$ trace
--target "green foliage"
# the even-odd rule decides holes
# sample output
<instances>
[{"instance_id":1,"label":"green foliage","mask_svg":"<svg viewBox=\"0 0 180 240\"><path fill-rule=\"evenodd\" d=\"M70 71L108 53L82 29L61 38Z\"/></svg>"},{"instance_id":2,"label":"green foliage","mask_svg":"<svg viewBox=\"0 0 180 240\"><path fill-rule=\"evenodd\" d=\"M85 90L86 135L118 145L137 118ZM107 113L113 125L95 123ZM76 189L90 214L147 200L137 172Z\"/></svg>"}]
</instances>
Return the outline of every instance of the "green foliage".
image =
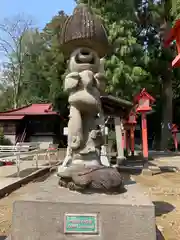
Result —
<instances>
[{"instance_id":1,"label":"green foliage","mask_svg":"<svg viewBox=\"0 0 180 240\"><path fill-rule=\"evenodd\" d=\"M106 91L112 94L126 99L131 100L133 95L140 91L141 88L144 87L148 88L150 84L151 77L150 73L146 70L147 60L148 60L146 52L144 50L144 46L138 42L137 31L138 33L138 26L136 22L136 15L134 9L134 1L129 0L125 1L118 0L108 1L107 0L105 4L102 0L96 1L90 1L90 6L95 9L96 13L100 15L106 27L112 49L111 56L107 57L107 59L105 63L106 73L108 80L107 87ZM87 3L87 0L77 1L80 2Z\"/></svg>"},{"instance_id":2,"label":"green foliage","mask_svg":"<svg viewBox=\"0 0 180 240\"><path fill-rule=\"evenodd\" d=\"M11 108L12 108L13 104L13 100L12 95L13 97L13 91L12 87L3 87L1 84L0 86L0 112L3 111L7 110Z\"/></svg>"},{"instance_id":3,"label":"green foliage","mask_svg":"<svg viewBox=\"0 0 180 240\"><path fill-rule=\"evenodd\" d=\"M172 15L173 15L177 18L175 19L179 19L180 15L180 1L178 0L171 0L172 8Z\"/></svg>"},{"instance_id":4,"label":"green foliage","mask_svg":"<svg viewBox=\"0 0 180 240\"><path fill-rule=\"evenodd\" d=\"M66 68L66 63L64 59L63 55L60 50L59 41L59 37L61 26L64 22L67 17L61 10L57 16L53 17L50 23L48 23L41 34L41 39L44 41L42 51L34 57L37 59L34 62L35 67L33 66L30 68L34 71L30 73L30 77L32 76L36 76L36 83L39 87L39 91L37 94L38 86L37 88L33 82L32 86L36 89L35 96L41 97L45 101L49 101L53 103L56 109L60 98L62 100L65 95L63 92L63 83L64 75ZM63 104L59 110L63 111L67 104ZM34 92L31 89L30 93ZM68 99L65 97L66 101ZM38 101L40 99L36 98ZM32 62L29 63L32 64ZM63 109L62 108L63 105Z\"/></svg>"},{"instance_id":5,"label":"green foliage","mask_svg":"<svg viewBox=\"0 0 180 240\"><path fill-rule=\"evenodd\" d=\"M9 139L5 138L4 133L2 128L0 128L0 145L13 145L11 141Z\"/></svg>"}]
</instances>

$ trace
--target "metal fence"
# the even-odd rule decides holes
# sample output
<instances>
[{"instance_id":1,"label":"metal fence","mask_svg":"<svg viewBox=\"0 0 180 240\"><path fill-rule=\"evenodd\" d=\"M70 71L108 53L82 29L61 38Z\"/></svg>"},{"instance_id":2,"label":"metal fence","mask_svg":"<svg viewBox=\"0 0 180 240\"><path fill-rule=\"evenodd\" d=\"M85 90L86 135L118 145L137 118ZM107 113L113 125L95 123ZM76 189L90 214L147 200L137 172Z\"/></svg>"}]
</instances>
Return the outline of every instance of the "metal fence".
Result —
<instances>
[{"instance_id":1,"label":"metal fence","mask_svg":"<svg viewBox=\"0 0 180 240\"><path fill-rule=\"evenodd\" d=\"M20 163L28 159L30 161L34 161L37 169L39 168L39 161L44 160L44 161L48 161L50 167L53 161L57 162L63 160L65 156L66 152L65 149L59 149L51 147L48 149L40 149L38 143L35 149L35 145L34 144L32 148L27 144L18 144L14 146L1 146L0 144L0 157L1 161L10 161L15 162L17 169L17 177L21 176L20 175Z\"/></svg>"}]
</instances>

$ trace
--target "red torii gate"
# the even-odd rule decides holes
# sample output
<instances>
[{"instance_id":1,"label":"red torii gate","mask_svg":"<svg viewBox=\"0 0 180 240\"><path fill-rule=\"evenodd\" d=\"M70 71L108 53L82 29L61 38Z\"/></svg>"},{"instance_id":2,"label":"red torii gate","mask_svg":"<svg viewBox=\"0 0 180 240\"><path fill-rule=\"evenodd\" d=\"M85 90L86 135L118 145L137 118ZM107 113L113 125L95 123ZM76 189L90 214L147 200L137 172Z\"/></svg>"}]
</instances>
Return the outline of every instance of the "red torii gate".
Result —
<instances>
[{"instance_id":1,"label":"red torii gate","mask_svg":"<svg viewBox=\"0 0 180 240\"><path fill-rule=\"evenodd\" d=\"M174 41L176 42L176 46L177 48L178 54L172 62L172 66L173 68L178 67L180 67L180 19L178 19L175 23L175 25L171 29L164 42L164 47L169 47L170 44ZM178 128L176 124L172 124L171 129L171 130L173 137L175 147L175 151L179 150L178 149L178 143L177 136Z\"/></svg>"},{"instance_id":2,"label":"red torii gate","mask_svg":"<svg viewBox=\"0 0 180 240\"><path fill-rule=\"evenodd\" d=\"M176 45L178 53L178 54L172 62L172 67L180 67L180 19L176 21L174 27L172 28L171 29L164 42L164 47L169 47L169 46L174 40L176 41Z\"/></svg>"}]
</instances>

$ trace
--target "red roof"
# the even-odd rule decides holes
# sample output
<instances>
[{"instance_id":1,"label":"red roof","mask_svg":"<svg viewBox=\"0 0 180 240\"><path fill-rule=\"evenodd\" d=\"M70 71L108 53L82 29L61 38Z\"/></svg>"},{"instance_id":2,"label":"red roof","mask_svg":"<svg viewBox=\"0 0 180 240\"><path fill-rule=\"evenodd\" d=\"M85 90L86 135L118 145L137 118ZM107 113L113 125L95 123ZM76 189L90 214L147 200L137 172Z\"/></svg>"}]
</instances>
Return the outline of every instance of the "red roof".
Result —
<instances>
[{"instance_id":1,"label":"red roof","mask_svg":"<svg viewBox=\"0 0 180 240\"><path fill-rule=\"evenodd\" d=\"M20 120L24 118L23 114L22 117L21 115L19 116L11 116L13 115L4 116L0 115L0 120Z\"/></svg>"},{"instance_id":2,"label":"red roof","mask_svg":"<svg viewBox=\"0 0 180 240\"><path fill-rule=\"evenodd\" d=\"M52 110L52 104L46 104L42 103L44 104L30 104L30 105L15 109L9 110L4 112L0 112L0 120L11 119L15 120L18 119L22 119L24 116L29 115L58 115L58 112Z\"/></svg>"},{"instance_id":3,"label":"red roof","mask_svg":"<svg viewBox=\"0 0 180 240\"><path fill-rule=\"evenodd\" d=\"M152 103L156 101L155 100L149 93L147 93L145 88L143 88L141 92L134 97L134 102L138 102L141 98L146 96Z\"/></svg>"},{"instance_id":4,"label":"red roof","mask_svg":"<svg viewBox=\"0 0 180 240\"><path fill-rule=\"evenodd\" d=\"M171 29L166 39L165 38L164 46L167 47L169 46L172 41L177 39L178 34L179 36L180 24L180 20L178 19L175 23L174 27L172 28Z\"/></svg>"}]
</instances>

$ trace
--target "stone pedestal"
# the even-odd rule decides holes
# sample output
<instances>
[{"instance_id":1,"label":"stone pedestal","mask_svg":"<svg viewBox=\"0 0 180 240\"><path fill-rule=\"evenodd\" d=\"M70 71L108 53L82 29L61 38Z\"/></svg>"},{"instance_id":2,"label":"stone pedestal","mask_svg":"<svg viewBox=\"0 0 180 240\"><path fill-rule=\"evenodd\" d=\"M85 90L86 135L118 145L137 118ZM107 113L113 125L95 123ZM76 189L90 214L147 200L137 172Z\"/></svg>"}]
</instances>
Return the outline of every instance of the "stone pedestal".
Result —
<instances>
[{"instance_id":1,"label":"stone pedestal","mask_svg":"<svg viewBox=\"0 0 180 240\"><path fill-rule=\"evenodd\" d=\"M77 239L88 240L107 240L111 239L116 240L156 240L155 221L154 206L150 200L144 195L139 185L135 184L127 185L127 192L118 195L92 194L84 194L73 192L63 188L58 187L58 178L51 176L46 182L35 184L34 193L30 195L26 194L22 200L14 203L12 229L11 236L7 239L22 240L26 239L31 240L73 240ZM89 227L90 234L86 232L87 222L84 222L84 229L86 233L82 233L83 226L79 226L79 231L75 226L74 231L77 233L69 233L73 227L74 226L69 225L69 230L64 224L64 219L70 216L70 219L74 214L78 216L76 219L82 219L84 215L90 224ZM63 233L67 231L68 233Z\"/></svg>"}]
</instances>

